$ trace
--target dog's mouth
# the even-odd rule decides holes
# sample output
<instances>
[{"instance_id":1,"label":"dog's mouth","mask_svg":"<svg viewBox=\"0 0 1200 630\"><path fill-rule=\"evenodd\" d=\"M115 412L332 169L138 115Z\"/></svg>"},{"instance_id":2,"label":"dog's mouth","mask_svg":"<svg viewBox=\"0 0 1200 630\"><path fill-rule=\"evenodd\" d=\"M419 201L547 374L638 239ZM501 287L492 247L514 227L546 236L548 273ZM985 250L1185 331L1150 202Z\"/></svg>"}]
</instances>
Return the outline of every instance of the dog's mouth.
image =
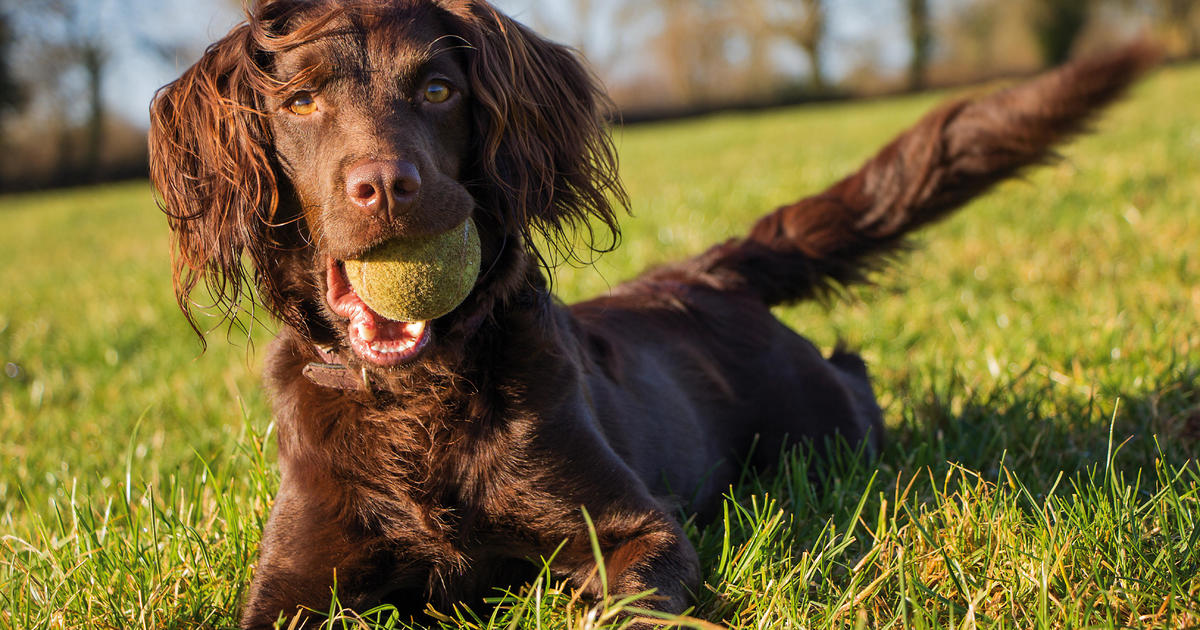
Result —
<instances>
[{"instance_id":1,"label":"dog's mouth","mask_svg":"<svg viewBox=\"0 0 1200 630\"><path fill-rule=\"evenodd\" d=\"M359 297L350 284L342 261L329 258L327 265L327 301L333 313L348 320L346 334L350 347L363 360L380 367L389 367L404 364L416 358L429 343L431 335L429 322L405 322L388 319L374 311Z\"/></svg>"}]
</instances>

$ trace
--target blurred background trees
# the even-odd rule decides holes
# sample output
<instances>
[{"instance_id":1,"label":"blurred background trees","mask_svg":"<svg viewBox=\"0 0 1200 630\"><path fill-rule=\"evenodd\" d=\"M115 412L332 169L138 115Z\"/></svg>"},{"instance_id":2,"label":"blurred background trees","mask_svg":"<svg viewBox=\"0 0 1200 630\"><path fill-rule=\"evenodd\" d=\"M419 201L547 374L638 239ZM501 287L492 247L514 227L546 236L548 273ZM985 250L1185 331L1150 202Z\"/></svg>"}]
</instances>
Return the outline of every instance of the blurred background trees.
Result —
<instances>
[{"instance_id":1,"label":"blurred background trees","mask_svg":"<svg viewBox=\"0 0 1200 630\"><path fill-rule=\"evenodd\" d=\"M4 14L0 14L0 120L12 110L19 108L24 99L24 91L14 75L9 64L2 62L7 59L12 48L13 35L9 17Z\"/></svg>"},{"instance_id":2,"label":"blurred background trees","mask_svg":"<svg viewBox=\"0 0 1200 630\"><path fill-rule=\"evenodd\" d=\"M1093 0L1042 0L1034 5L1032 20L1032 30L1040 51L1042 60L1048 65L1060 63L1069 58L1075 43L1087 22L1094 4Z\"/></svg>"},{"instance_id":3,"label":"blurred background trees","mask_svg":"<svg viewBox=\"0 0 1200 630\"><path fill-rule=\"evenodd\" d=\"M626 121L708 111L729 107L762 106L938 87L1032 72L1070 57L1141 35L1155 37L1178 59L1200 56L1200 0L712 0L492 0L495 4L552 38L578 47L608 86ZM199 56L205 44L223 34L240 16L238 0L0 0L0 190L58 186L145 175L145 113L153 88L173 78Z\"/></svg>"},{"instance_id":4,"label":"blurred background trees","mask_svg":"<svg viewBox=\"0 0 1200 630\"><path fill-rule=\"evenodd\" d=\"M201 39L208 36L202 30L191 37L177 37L182 26L163 27L172 19L168 7L144 0L0 0L0 189L8 190L84 184L145 176L147 159L145 112L148 108L149 95L140 95L132 102L133 93L122 86L148 64L167 70L170 66L162 61L168 50L194 59L202 49Z\"/></svg>"},{"instance_id":5,"label":"blurred background trees","mask_svg":"<svg viewBox=\"0 0 1200 630\"><path fill-rule=\"evenodd\" d=\"M909 62L908 85L909 90L919 90L925 86L926 73L932 51L933 38L931 29L929 4L928 0L906 0L907 6L908 29L909 43L911 54Z\"/></svg>"}]
</instances>

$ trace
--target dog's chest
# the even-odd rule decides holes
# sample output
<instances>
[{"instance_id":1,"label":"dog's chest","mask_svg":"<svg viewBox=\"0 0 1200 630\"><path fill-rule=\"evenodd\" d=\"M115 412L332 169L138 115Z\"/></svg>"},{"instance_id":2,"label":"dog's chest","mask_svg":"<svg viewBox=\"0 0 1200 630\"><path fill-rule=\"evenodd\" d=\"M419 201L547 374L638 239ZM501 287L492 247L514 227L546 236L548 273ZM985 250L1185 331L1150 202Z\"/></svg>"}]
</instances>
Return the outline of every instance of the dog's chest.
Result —
<instances>
[{"instance_id":1,"label":"dog's chest","mask_svg":"<svg viewBox=\"0 0 1200 630\"><path fill-rule=\"evenodd\" d=\"M490 431L475 422L466 430L422 430L425 440L419 445L409 438L373 454L375 462L363 461L353 466L357 470L370 470L375 474L361 477L352 494L359 498L353 512L377 519L376 525L401 548L444 559L476 561L497 553L510 556L515 549L523 554L544 545L537 524L543 515L555 511L559 501L543 488L541 466L530 456L524 440L514 438L508 431ZM389 441L382 435L367 440L379 444ZM403 431L414 433L410 425Z\"/></svg>"},{"instance_id":2,"label":"dog's chest","mask_svg":"<svg viewBox=\"0 0 1200 630\"><path fill-rule=\"evenodd\" d=\"M524 490L502 490L499 486L480 481L479 489L487 489L482 495L458 484L438 484L435 492L428 486L398 495L395 487L386 505L377 504L369 507L376 515L384 517L382 532L392 552L379 559L389 566L380 568L393 576L393 583L404 584L450 585L455 589L468 589L483 576L496 572L511 574L520 567L528 569L537 558L550 555L567 533L545 524L564 521L547 501L528 496ZM478 585L482 587L495 584L489 577Z\"/></svg>"},{"instance_id":3,"label":"dog's chest","mask_svg":"<svg viewBox=\"0 0 1200 630\"><path fill-rule=\"evenodd\" d=\"M319 388L294 373L291 378L275 380L284 482L301 492L321 490L315 501L331 507L327 515L385 547L398 570L421 573L515 558L534 558L553 551L566 534L556 525L578 519L578 502L564 501L553 473L562 454L534 436L540 424L531 414L516 412L507 397L494 391L484 403L480 389L447 396L445 389L429 387L428 399L414 395L401 400L373 400Z\"/></svg>"}]
</instances>

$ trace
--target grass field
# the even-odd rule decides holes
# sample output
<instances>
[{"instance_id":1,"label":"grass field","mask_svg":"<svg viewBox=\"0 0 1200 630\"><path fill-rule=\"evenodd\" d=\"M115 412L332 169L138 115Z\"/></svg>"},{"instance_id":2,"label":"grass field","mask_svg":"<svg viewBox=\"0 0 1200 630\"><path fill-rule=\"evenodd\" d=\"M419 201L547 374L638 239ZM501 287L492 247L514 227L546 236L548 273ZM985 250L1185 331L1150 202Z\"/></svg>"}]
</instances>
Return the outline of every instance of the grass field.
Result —
<instances>
[{"instance_id":1,"label":"grass field","mask_svg":"<svg viewBox=\"0 0 1200 630\"><path fill-rule=\"evenodd\" d=\"M855 289L833 304L780 309L779 316L826 348L843 339L867 356L886 413L890 445L875 463L844 456L822 465L819 483L809 482L806 453L797 453L775 477L747 479L730 493L725 521L688 529L704 560L705 583L692 616L735 628L1121 627L1176 628L1200 626L1200 469L1193 462L1200 436L1200 66L1162 70L1067 151L1064 162L1002 187L955 218L924 232L920 247L871 287ZM212 334L205 356L176 308L170 290L166 226L144 182L0 199L0 396L0 628L207 628L232 626L254 563L257 539L276 485L271 418L256 376L268 330ZM835 181L942 96L920 96L629 128L616 135L636 215L625 222L624 245L591 268L559 268L556 287L566 301L595 294L653 264L683 256L745 229L759 213ZM607 622L623 602L591 608L549 578L505 597L490 619L441 610L450 628L592 628ZM381 610L370 616L380 628L395 625ZM344 616L330 627L360 627Z\"/></svg>"}]
</instances>

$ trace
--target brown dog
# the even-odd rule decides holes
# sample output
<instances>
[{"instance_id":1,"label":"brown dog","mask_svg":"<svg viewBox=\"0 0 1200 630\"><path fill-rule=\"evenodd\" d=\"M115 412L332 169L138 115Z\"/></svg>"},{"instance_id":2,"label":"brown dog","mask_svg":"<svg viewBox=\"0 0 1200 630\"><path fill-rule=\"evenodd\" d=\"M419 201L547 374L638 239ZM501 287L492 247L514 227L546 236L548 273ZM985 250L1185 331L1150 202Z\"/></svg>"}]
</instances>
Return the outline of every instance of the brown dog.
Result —
<instances>
[{"instance_id":1,"label":"brown dog","mask_svg":"<svg viewBox=\"0 0 1200 630\"><path fill-rule=\"evenodd\" d=\"M1052 145L1075 132L1153 60L1144 46L1076 64L987 98L955 102L934 111L847 178L821 193L766 215L745 236L722 244L695 258L650 272L596 300L565 308L549 294L534 236L565 249L575 228L600 225L616 231L615 205L624 201L603 119L607 100L573 51L546 41L479 0L281 0L258 2L250 20L210 47L199 62L161 92L152 106L152 174L175 235L176 290L184 313L193 318L188 295L200 283L232 314L254 286L260 301L283 325L266 362L279 428L281 483L242 623L250 629L327 605L336 575L341 602L359 607L387 601L417 614L425 604L477 603L488 588L529 578L533 560L559 548L552 569L586 592L596 592L595 566L581 507L593 517L612 593L657 592L650 605L682 612L700 580L697 556L672 514L672 503L712 515L755 438L754 465L769 467L788 439L816 442L835 436L875 449L882 425L863 362L855 355L837 351L829 358L773 318L768 307L857 281L899 247L905 232L941 217L1023 167L1047 160ZM452 313L428 322L392 322L366 307L346 281L342 262L394 237L437 234L470 216L481 231L483 270L470 296Z\"/></svg>"}]
</instances>

